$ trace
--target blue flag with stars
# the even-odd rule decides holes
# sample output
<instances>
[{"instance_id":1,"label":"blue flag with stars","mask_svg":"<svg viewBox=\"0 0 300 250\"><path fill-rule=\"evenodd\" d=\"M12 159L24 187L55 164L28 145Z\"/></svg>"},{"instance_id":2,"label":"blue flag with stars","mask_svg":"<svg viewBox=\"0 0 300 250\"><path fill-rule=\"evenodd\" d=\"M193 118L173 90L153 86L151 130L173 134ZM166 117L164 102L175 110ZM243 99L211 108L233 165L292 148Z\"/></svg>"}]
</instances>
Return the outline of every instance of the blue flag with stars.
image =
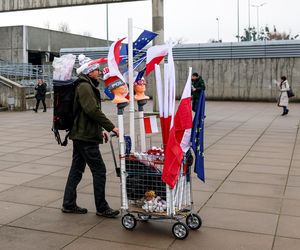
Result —
<instances>
[{"instance_id":1,"label":"blue flag with stars","mask_svg":"<svg viewBox=\"0 0 300 250\"><path fill-rule=\"evenodd\" d=\"M134 56L138 54L145 46L157 36L157 34L147 30L144 30L136 40L137 41L133 42L133 54ZM127 44L123 44L120 51L120 55L123 56L127 56L128 54L128 46Z\"/></svg>"},{"instance_id":2,"label":"blue flag with stars","mask_svg":"<svg viewBox=\"0 0 300 250\"><path fill-rule=\"evenodd\" d=\"M191 138L192 144L192 148L194 152L195 156L194 172L197 174L198 178L205 182L204 165L204 126L205 104L205 92L201 91L200 95L197 109L194 117L193 124L192 134Z\"/></svg>"}]
</instances>

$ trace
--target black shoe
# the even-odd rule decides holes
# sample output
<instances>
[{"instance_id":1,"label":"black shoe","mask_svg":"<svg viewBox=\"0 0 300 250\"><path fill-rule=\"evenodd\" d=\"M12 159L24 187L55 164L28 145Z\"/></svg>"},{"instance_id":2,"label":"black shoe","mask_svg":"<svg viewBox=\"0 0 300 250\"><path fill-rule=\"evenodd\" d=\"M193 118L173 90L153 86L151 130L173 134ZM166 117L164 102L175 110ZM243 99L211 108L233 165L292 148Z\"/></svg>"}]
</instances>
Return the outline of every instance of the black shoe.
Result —
<instances>
[{"instance_id":1,"label":"black shoe","mask_svg":"<svg viewBox=\"0 0 300 250\"><path fill-rule=\"evenodd\" d=\"M47 112L47 110L43 110L43 112Z\"/></svg>"},{"instance_id":2,"label":"black shoe","mask_svg":"<svg viewBox=\"0 0 300 250\"><path fill-rule=\"evenodd\" d=\"M37 113L37 109L33 109L34 112Z\"/></svg>"},{"instance_id":3,"label":"black shoe","mask_svg":"<svg viewBox=\"0 0 300 250\"><path fill-rule=\"evenodd\" d=\"M101 216L109 218L114 218L120 213L119 210L114 210L110 208L108 208L102 212L97 212L96 214L97 216Z\"/></svg>"},{"instance_id":4,"label":"black shoe","mask_svg":"<svg viewBox=\"0 0 300 250\"><path fill-rule=\"evenodd\" d=\"M77 206L71 209L67 209L63 207L61 210L63 213L70 213L81 214L85 214L89 211L85 208L82 208Z\"/></svg>"}]
</instances>

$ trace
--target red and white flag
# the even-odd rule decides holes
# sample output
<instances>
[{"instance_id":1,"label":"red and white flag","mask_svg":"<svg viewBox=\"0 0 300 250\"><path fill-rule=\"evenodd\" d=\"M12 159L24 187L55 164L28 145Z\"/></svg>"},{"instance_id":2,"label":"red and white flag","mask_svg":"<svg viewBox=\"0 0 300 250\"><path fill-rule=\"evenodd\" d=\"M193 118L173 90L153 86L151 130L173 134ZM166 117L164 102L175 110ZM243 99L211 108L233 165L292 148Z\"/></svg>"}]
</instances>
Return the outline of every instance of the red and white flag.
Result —
<instances>
[{"instance_id":1,"label":"red and white flag","mask_svg":"<svg viewBox=\"0 0 300 250\"><path fill-rule=\"evenodd\" d=\"M121 42L126 38L123 38L115 42L110 46L108 55L107 60L109 71L109 77L116 76L124 82L125 82L125 80L123 76L119 70L118 66L121 60L120 55Z\"/></svg>"},{"instance_id":2,"label":"red and white flag","mask_svg":"<svg viewBox=\"0 0 300 250\"><path fill-rule=\"evenodd\" d=\"M150 47L147 51L146 68L146 76L147 76L155 69L155 65L160 63L163 59L168 53L169 49L169 45L167 44L163 45L158 45Z\"/></svg>"},{"instance_id":3,"label":"red and white flag","mask_svg":"<svg viewBox=\"0 0 300 250\"><path fill-rule=\"evenodd\" d=\"M163 171L162 176L162 180L167 184L173 189L176 184L181 164L184 156L184 152L188 151L191 136L192 120L191 95L191 73L193 69L189 68L189 74L188 79L186 83L178 109L174 118L174 122L171 122L171 128L169 136L167 145L165 149L165 158Z\"/></svg>"},{"instance_id":4,"label":"red and white flag","mask_svg":"<svg viewBox=\"0 0 300 250\"><path fill-rule=\"evenodd\" d=\"M156 116L150 116L148 117L144 117L144 121L145 133L148 134L157 133L159 132L158 129Z\"/></svg>"}]
</instances>

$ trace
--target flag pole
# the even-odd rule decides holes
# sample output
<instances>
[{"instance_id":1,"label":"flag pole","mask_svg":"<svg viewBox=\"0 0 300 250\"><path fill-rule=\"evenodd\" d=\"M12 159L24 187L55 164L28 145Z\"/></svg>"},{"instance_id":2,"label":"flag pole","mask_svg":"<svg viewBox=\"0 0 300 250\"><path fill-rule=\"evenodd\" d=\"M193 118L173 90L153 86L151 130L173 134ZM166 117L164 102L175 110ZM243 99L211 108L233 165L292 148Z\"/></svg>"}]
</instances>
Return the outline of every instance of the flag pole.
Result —
<instances>
[{"instance_id":1,"label":"flag pole","mask_svg":"<svg viewBox=\"0 0 300 250\"><path fill-rule=\"evenodd\" d=\"M129 18L128 21L128 70L129 88L130 104L129 108L130 122L130 133L131 141L132 143L131 152L135 152L135 134L134 107L134 99L133 72L133 22L132 18Z\"/></svg>"}]
</instances>

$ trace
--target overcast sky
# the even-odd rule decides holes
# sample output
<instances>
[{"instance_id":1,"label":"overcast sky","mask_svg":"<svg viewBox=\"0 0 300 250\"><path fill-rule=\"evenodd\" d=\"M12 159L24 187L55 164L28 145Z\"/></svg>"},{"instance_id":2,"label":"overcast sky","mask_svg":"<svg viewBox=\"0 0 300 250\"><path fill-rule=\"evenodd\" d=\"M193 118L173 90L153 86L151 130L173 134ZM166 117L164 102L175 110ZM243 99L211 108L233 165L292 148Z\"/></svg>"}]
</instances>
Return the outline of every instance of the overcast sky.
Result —
<instances>
[{"instance_id":1,"label":"overcast sky","mask_svg":"<svg viewBox=\"0 0 300 250\"><path fill-rule=\"evenodd\" d=\"M176 40L180 38L186 43L201 43L206 42L210 39L217 39L218 30L216 18L219 18L219 23L220 37L225 42L236 41L237 27L237 0L165 0L165 40L171 38ZM82 34L87 31L95 37L106 39L106 5L94 5L90 6L85 6L55 9L51 9L8 13L0 13L0 26L17 25L28 25L45 28L47 22L50 24L50 29L57 29L60 23L68 23L72 33ZM115 40L127 35L127 21L129 17L133 17L135 35L142 31L137 28L142 28L151 30L152 24L152 20L151 1L143 1L109 5L109 36L110 40ZM259 16L260 18L260 25L276 26L279 31L283 31L290 32L295 35L300 33L300 21L299 16L300 0L251 0L251 4L260 4L266 2L267 4L260 8ZM240 31L242 32L244 27L248 27L248 0L240 0ZM257 22L256 8L251 8L251 26L256 26Z\"/></svg>"}]
</instances>

